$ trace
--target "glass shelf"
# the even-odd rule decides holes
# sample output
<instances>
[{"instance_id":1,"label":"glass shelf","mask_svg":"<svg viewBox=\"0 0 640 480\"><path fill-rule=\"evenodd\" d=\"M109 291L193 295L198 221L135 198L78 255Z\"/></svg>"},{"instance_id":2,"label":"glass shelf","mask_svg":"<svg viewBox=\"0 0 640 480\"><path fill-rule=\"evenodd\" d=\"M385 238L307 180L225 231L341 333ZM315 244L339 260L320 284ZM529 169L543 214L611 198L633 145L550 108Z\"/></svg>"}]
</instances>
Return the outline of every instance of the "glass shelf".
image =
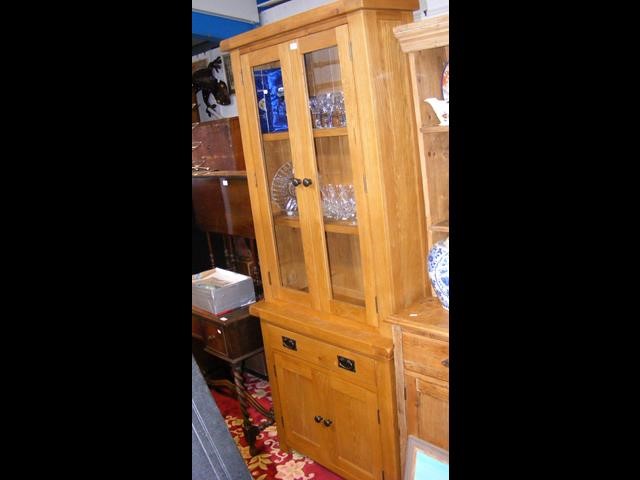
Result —
<instances>
[{"instance_id":1,"label":"glass shelf","mask_svg":"<svg viewBox=\"0 0 640 480\"><path fill-rule=\"evenodd\" d=\"M449 131L449 126L444 126L437 125L433 126L422 126L419 130L423 133L448 133Z\"/></svg>"}]
</instances>

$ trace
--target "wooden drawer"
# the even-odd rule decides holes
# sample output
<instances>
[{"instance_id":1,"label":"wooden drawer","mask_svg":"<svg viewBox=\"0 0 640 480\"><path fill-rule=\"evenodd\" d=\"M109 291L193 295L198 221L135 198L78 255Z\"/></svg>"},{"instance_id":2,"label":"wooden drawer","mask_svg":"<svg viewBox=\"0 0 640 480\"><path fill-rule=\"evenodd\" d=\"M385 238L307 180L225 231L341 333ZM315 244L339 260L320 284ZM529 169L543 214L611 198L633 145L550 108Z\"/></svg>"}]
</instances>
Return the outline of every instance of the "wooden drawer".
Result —
<instances>
[{"instance_id":1,"label":"wooden drawer","mask_svg":"<svg viewBox=\"0 0 640 480\"><path fill-rule=\"evenodd\" d=\"M448 381L449 371L448 366L449 350L449 343L406 332L403 332L402 339L402 345L405 369L442 380Z\"/></svg>"},{"instance_id":2,"label":"wooden drawer","mask_svg":"<svg viewBox=\"0 0 640 480\"><path fill-rule=\"evenodd\" d=\"M206 349L212 350L216 353L228 356L228 353L226 345L224 328L213 323L205 321L204 324L204 330L206 345Z\"/></svg>"},{"instance_id":3,"label":"wooden drawer","mask_svg":"<svg viewBox=\"0 0 640 480\"><path fill-rule=\"evenodd\" d=\"M374 387L376 383L375 374L375 360L345 349L310 338L300 334L277 327L263 322L262 327L270 343L271 348L322 367L336 374L345 380L355 382Z\"/></svg>"},{"instance_id":4,"label":"wooden drawer","mask_svg":"<svg viewBox=\"0 0 640 480\"><path fill-rule=\"evenodd\" d=\"M262 349L262 334L258 318L247 314L247 312L236 312L225 315L229 323L225 323L204 318L200 319L203 325L204 337L206 344L205 350L228 361L237 361L255 354L258 351Z\"/></svg>"}]
</instances>

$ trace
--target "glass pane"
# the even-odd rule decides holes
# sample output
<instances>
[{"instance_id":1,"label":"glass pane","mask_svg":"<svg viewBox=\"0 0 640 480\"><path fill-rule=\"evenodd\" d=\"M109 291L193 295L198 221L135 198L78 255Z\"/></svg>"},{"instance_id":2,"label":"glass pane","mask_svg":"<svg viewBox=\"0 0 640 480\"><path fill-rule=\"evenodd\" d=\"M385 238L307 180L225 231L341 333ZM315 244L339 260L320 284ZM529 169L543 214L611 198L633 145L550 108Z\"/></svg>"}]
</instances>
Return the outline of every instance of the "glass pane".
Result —
<instances>
[{"instance_id":1,"label":"glass pane","mask_svg":"<svg viewBox=\"0 0 640 480\"><path fill-rule=\"evenodd\" d=\"M298 217L298 208L295 188L292 184L293 170L286 112L286 106L280 66L278 61L253 68L259 119L262 133L262 141L263 155L271 199L270 208L274 226L274 236L280 270L280 283L285 287L303 291L309 291L305 267L301 233Z\"/></svg>"},{"instance_id":2,"label":"glass pane","mask_svg":"<svg viewBox=\"0 0 640 480\"><path fill-rule=\"evenodd\" d=\"M346 117L344 107L344 98L340 76L340 68L337 47L332 47L305 54L305 63L308 89L309 93L309 106L312 119L313 128L337 128L346 126Z\"/></svg>"},{"instance_id":3,"label":"glass pane","mask_svg":"<svg viewBox=\"0 0 640 480\"><path fill-rule=\"evenodd\" d=\"M359 236L341 233L337 233L326 231L326 239L330 271L331 273L331 284L334 299L352 304L364 306L364 290L360 252Z\"/></svg>"},{"instance_id":4,"label":"glass pane","mask_svg":"<svg viewBox=\"0 0 640 480\"><path fill-rule=\"evenodd\" d=\"M357 222L357 209L346 125L347 121L345 110L337 47L331 47L305 54L305 62L310 112L314 128L314 138L316 163L321 197L326 246L329 262L333 299L364 306L364 289Z\"/></svg>"}]
</instances>

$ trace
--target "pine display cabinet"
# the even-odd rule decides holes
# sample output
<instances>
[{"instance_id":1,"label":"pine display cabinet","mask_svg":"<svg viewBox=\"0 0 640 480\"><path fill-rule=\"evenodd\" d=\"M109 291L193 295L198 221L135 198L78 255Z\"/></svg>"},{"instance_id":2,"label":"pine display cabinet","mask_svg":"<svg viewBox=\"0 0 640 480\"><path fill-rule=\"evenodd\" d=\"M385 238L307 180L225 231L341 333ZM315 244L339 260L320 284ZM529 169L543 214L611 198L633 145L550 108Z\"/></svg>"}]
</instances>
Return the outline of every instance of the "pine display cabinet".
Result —
<instances>
[{"instance_id":1,"label":"pine display cabinet","mask_svg":"<svg viewBox=\"0 0 640 480\"><path fill-rule=\"evenodd\" d=\"M446 450L449 448L449 312L444 309L430 288L425 298L385 318L393 327L400 449L404 459L407 438L412 435ZM409 59L411 74L413 111L415 115L414 128L418 135L427 239L427 251L437 242L449 236L449 125L441 125L435 112L425 99L433 97L443 101L442 77L449 60L449 15L445 14L396 27L394 31L398 43Z\"/></svg>"}]
</instances>

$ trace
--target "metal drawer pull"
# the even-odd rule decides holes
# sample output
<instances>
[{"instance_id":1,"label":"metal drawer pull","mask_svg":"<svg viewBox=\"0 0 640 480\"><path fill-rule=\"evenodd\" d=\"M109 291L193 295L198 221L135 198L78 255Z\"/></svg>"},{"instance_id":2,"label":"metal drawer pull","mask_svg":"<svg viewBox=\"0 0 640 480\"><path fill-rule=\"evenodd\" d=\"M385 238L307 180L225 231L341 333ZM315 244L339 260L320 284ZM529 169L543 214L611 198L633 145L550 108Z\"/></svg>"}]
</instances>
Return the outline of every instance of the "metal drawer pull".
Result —
<instances>
[{"instance_id":1,"label":"metal drawer pull","mask_svg":"<svg viewBox=\"0 0 640 480\"><path fill-rule=\"evenodd\" d=\"M448 358L444 360L441 363L444 367L449 368L449 360Z\"/></svg>"},{"instance_id":2,"label":"metal drawer pull","mask_svg":"<svg viewBox=\"0 0 640 480\"><path fill-rule=\"evenodd\" d=\"M322 416L315 416L314 419L316 423L318 423L322 422L323 418Z\"/></svg>"},{"instance_id":3,"label":"metal drawer pull","mask_svg":"<svg viewBox=\"0 0 640 480\"><path fill-rule=\"evenodd\" d=\"M352 360L348 358L339 355L337 356L338 360L338 365L339 367L349 371L355 372L355 361Z\"/></svg>"},{"instance_id":4,"label":"metal drawer pull","mask_svg":"<svg viewBox=\"0 0 640 480\"><path fill-rule=\"evenodd\" d=\"M296 340L293 339L288 337L282 336L282 342L284 347L295 351L297 350Z\"/></svg>"},{"instance_id":5,"label":"metal drawer pull","mask_svg":"<svg viewBox=\"0 0 640 480\"><path fill-rule=\"evenodd\" d=\"M323 422L326 427L328 427L332 424L332 420L328 419L325 419L324 422Z\"/></svg>"}]
</instances>

